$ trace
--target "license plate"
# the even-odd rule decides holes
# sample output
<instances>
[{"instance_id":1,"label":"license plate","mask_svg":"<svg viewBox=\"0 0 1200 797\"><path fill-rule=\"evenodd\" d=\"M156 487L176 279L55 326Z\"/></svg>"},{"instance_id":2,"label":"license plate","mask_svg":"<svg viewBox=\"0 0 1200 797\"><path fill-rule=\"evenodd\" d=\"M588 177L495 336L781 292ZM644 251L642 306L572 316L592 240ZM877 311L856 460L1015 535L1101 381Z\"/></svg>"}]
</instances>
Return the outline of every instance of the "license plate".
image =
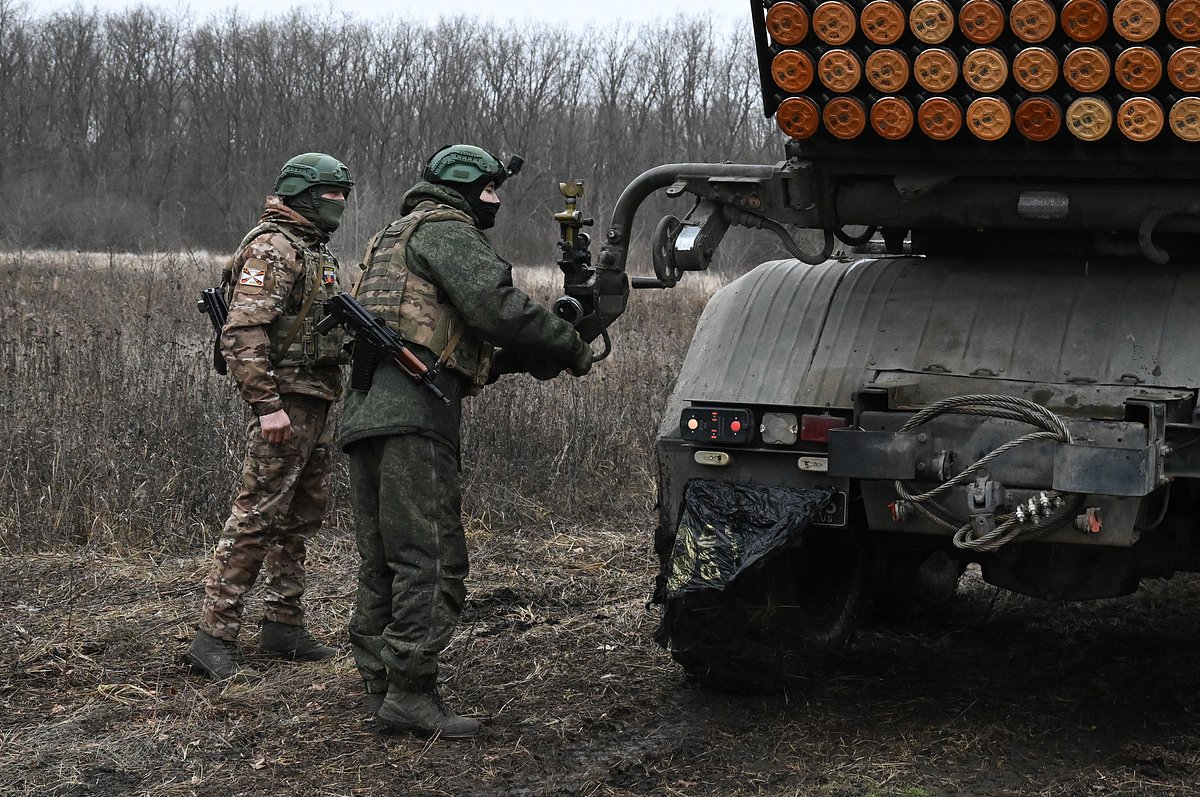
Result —
<instances>
[{"instance_id":1,"label":"license plate","mask_svg":"<svg viewBox=\"0 0 1200 797\"><path fill-rule=\"evenodd\" d=\"M838 490L827 504L820 509L813 520L813 525L842 527L846 525L847 509L847 494Z\"/></svg>"}]
</instances>

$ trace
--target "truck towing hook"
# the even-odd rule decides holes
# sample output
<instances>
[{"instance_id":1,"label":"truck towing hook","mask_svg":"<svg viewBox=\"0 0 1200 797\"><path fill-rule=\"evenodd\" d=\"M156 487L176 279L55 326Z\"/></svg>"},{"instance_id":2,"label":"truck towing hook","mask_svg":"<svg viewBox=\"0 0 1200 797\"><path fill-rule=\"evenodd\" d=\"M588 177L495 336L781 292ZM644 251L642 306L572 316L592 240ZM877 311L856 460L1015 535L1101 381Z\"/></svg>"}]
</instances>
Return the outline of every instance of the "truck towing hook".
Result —
<instances>
[{"instance_id":1,"label":"truck towing hook","mask_svg":"<svg viewBox=\"0 0 1200 797\"><path fill-rule=\"evenodd\" d=\"M977 477L967 490L967 507L976 539L996 530L996 511L1006 503L1006 491L1003 485L984 474Z\"/></svg>"}]
</instances>

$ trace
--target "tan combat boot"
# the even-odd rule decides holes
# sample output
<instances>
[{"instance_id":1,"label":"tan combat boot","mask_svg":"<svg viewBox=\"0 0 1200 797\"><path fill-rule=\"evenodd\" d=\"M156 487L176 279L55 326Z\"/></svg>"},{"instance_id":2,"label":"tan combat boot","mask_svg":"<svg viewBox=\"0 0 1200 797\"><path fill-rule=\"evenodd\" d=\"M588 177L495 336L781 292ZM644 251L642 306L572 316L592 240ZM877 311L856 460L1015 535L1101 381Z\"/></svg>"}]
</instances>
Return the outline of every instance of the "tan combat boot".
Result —
<instances>
[{"instance_id":1,"label":"tan combat boot","mask_svg":"<svg viewBox=\"0 0 1200 797\"><path fill-rule=\"evenodd\" d=\"M236 683L246 683L259 677L260 673L248 665L240 648L235 642L214 637L199 629L186 652L186 658L193 668L204 673L214 680L229 680Z\"/></svg>"},{"instance_id":2,"label":"tan combat boot","mask_svg":"<svg viewBox=\"0 0 1200 797\"><path fill-rule=\"evenodd\" d=\"M334 648L320 643L301 625L293 625L265 620L261 623L261 631L256 653L265 656L303 661L322 661L333 657L338 651Z\"/></svg>"},{"instance_id":3,"label":"tan combat boot","mask_svg":"<svg viewBox=\"0 0 1200 797\"><path fill-rule=\"evenodd\" d=\"M407 731L423 737L436 736L449 739L461 739L475 737L481 729L481 723L474 719L458 715L449 710L435 690L424 692L405 692L392 685L376 716L385 727L397 731Z\"/></svg>"}]
</instances>

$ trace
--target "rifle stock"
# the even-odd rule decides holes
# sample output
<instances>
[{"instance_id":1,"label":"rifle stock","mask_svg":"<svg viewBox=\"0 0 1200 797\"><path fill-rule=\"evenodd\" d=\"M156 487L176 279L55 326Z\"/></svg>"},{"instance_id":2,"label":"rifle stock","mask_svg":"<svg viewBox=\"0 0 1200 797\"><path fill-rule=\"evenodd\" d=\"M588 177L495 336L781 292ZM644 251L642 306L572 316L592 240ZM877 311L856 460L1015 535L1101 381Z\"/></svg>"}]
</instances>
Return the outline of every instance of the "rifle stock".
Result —
<instances>
[{"instance_id":1,"label":"rifle stock","mask_svg":"<svg viewBox=\"0 0 1200 797\"><path fill-rule=\"evenodd\" d=\"M205 288L202 292L197 304L197 310L209 317L214 329L213 348L213 366L215 371L221 375L227 374L227 366L220 349L220 336L228 316L228 309L222 290L215 288Z\"/></svg>"}]
</instances>

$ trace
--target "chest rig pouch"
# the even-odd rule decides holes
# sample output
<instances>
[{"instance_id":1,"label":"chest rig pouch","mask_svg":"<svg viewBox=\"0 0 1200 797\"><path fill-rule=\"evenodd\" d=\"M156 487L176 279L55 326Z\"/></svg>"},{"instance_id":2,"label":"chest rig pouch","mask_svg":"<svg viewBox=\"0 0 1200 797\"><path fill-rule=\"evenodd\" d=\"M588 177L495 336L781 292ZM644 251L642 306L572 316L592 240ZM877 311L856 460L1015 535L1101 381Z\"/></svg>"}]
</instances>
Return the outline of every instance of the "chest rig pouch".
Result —
<instances>
[{"instance_id":1,"label":"chest rig pouch","mask_svg":"<svg viewBox=\"0 0 1200 797\"><path fill-rule=\"evenodd\" d=\"M306 367L339 365L350 361L344 347L346 333L338 326L326 336L316 332L316 324L324 317L323 301L335 295L339 290L336 259L324 244L311 245L284 226L264 221L245 236L226 272L225 289L227 303L232 302L236 274L240 266L240 254L259 235L277 233L286 237L301 256L303 268L297 279L302 280L303 296L298 303L289 296L281 313L268 329L271 364L276 367Z\"/></svg>"},{"instance_id":2,"label":"chest rig pouch","mask_svg":"<svg viewBox=\"0 0 1200 797\"><path fill-rule=\"evenodd\" d=\"M410 270L407 260L409 241L418 227L426 221L456 220L473 225L470 216L454 208L428 201L421 203L411 212L388 226L371 240L363 260L363 272L354 289L353 295L371 314L379 317L409 341L427 348L437 356L437 368L445 367L469 380L471 395L477 394L486 382L492 358L492 346L467 324L457 309L440 298L437 286Z\"/></svg>"}]
</instances>

